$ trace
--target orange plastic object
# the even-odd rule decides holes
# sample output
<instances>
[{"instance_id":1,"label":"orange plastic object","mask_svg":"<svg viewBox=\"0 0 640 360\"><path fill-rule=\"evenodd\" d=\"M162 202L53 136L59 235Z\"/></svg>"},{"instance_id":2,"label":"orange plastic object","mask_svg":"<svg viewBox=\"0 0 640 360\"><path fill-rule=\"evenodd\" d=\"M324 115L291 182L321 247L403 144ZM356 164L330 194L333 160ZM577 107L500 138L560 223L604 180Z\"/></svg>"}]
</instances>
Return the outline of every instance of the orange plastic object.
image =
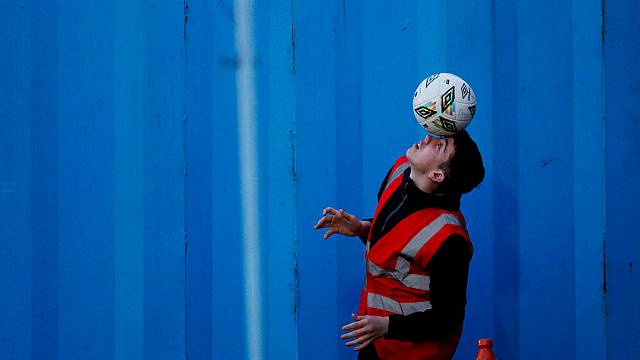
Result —
<instances>
[{"instance_id":1,"label":"orange plastic object","mask_svg":"<svg viewBox=\"0 0 640 360\"><path fill-rule=\"evenodd\" d=\"M478 341L478 345L479 351L476 360L496 360L495 354L493 353L492 349L493 343L492 339L481 339L479 340Z\"/></svg>"}]
</instances>

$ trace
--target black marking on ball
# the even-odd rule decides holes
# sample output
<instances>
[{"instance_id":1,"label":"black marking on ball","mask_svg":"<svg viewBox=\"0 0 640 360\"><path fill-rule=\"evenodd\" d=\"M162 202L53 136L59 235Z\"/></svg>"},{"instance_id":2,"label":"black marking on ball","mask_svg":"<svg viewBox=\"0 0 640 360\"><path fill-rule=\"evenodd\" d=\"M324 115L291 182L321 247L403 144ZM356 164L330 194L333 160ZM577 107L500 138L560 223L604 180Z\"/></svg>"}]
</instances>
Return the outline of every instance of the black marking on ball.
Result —
<instances>
[{"instance_id":1,"label":"black marking on ball","mask_svg":"<svg viewBox=\"0 0 640 360\"><path fill-rule=\"evenodd\" d=\"M457 128L455 122L450 120L443 117L440 117L439 120L441 126L440 127L445 130L451 132L457 132Z\"/></svg>"},{"instance_id":2,"label":"black marking on ball","mask_svg":"<svg viewBox=\"0 0 640 360\"><path fill-rule=\"evenodd\" d=\"M434 80L438 78L440 74L434 74L432 75L426 79L425 84L425 88L427 88Z\"/></svg>"},{"instance_id":3,"label":"black marking on ball","mask_svg":"<svg viewBox=\"0 0 640 360\"><path fill-rule=\"evenodd\" d=\"M463 99L467 96L470 101L470 91L466 83L463 83L462 88L461 86L462 98Z\"/></svg>"},{"instance_id":4,"label":"black marking on ball","mask_svg":"<svg viewBox=\"0 0 640 360\"><path fill-rule=\"evenodd\" d=\"M441 112L445 112L453 103L455 100L455 86L453 86L443 94L441 98Z\"/></svg>"},{"instance_id":5,"label":"black marking on ball","mask_svg":"<svg viewBox=\"0 0 640 360\"><path fill-rule=\"evenodd\" d=\"M435 112L437 111L428 108L425 106L418 106L420 107L415 108L415 112L420 116L425 119L427 119L437 113Z\"/></svg>"}]
</instances>

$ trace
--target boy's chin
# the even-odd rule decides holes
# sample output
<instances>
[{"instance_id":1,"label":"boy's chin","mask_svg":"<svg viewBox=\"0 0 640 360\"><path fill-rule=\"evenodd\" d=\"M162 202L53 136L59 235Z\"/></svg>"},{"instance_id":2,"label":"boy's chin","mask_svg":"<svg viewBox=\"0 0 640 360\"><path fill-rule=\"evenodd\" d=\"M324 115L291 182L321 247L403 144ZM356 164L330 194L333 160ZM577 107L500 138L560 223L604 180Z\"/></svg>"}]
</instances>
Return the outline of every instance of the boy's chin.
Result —
<instances>
[{"instance_id":1,"label":"boy's chin","mask_svg":"<svg viewBox=\"0 0 640 360\"><path fill-rule=\"evenodd\" d=\"M405 155L407 158L411 158L410 157L414 149L412 148L414 147L410 147L406 150Z\"/></svg>"}]
</instances>

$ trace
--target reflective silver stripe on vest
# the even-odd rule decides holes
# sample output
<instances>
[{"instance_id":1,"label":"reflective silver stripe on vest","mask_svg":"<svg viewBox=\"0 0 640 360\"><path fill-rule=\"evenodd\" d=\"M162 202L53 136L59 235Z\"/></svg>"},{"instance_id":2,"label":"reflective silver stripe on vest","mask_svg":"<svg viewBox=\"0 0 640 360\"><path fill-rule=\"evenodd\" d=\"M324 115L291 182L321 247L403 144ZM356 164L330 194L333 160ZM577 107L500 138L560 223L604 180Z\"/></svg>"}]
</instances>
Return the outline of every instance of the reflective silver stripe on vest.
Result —
<instances>
[{"instance_id":1,"label":"reflective silver stripe on vest","mask_svg":"<svg viewBox=\"0 0 640 360\"><path fill-rule=\"evenodd\" d=\"M385 310L397 314L408 315L413 313L420 312L431 309L431 305L429 301L408 303L401 303L385 296L373 293L367 293L367 307Z\"/></svg>"},{"instance_id":2,"label":"reflective silver stripe on vest","mask_svg":"<svg viewBox=\"0 0 640 360\"><path fill-rule=\"evenodd\" d=\"M369 260L368 263L368 269L369 273L373 276L382 277L382 276L392 278L397 280L406 286L412 288L422 290L429 290L430 280L428 276L424 275L403 273L397 270L393 271L387 270L380 267L374 263Z\"/></svg>"},{"instance_id":3,"label":"reflective silver stripe on vest","mask_svg":"<svg viewBox=\"0 0 640 360\"><path fill-rule=\"evenodd\" d=\"M462 227L460 220L455 215L449 214L442 214L425 227L412 238L402 250L396 264L396 270L401 273L405 274L409 272L410 264L410 260L413 260L422 247L437 233L446 225L449 224Z\"/></svg>"},{"instance_id":4,"label":"reflective silver stripe on vest","mask_svg":"<svg viewBox=\"0 0 640 360\"><path fill-rule=\"evenodd\" d=\"M386 184L385 189L397 178L403 174L406 169L410 166L409 162L407 161L408 162L404 163L397 168L389 177Z\"/></svg>"}]
</instances>

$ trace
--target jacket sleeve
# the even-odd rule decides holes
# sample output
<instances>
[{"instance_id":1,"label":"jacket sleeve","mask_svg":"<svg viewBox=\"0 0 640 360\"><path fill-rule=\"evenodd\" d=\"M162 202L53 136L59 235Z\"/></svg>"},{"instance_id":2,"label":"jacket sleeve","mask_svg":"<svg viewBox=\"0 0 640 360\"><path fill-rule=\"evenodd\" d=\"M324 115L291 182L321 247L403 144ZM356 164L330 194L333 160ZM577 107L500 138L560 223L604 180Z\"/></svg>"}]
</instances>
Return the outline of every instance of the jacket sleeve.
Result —
<instances>
[{"instance_id":1,"label":"jacket sleeve","mask_svg":"<svg viewBox=\"0 0 640 360\"><path fill-rule=\"evenodd\" d=\"M424 340L441 341L453 335L458 335L465 317L466 293L470 257L466 240L459 235L454 234L447 238L434 255L427 267L430 277L430 292L432 308L423 312L414 313L409 315L390 315L388 331L384 338L405 341L420 341Z\"/></svg>"}]
</instances>

